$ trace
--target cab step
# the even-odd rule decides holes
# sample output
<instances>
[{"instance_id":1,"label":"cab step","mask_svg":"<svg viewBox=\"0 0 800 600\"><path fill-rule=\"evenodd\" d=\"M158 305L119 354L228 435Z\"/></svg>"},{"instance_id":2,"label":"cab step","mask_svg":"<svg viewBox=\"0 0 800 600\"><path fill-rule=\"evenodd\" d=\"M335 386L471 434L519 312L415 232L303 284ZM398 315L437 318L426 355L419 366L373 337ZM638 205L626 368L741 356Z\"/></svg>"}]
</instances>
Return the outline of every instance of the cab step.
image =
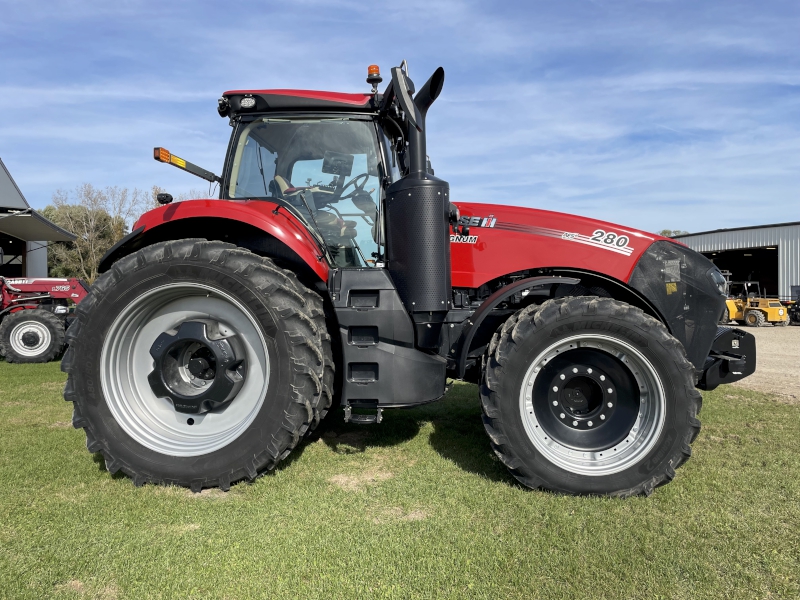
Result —
<instances>
[{"instance_id":1,"label":"cab step","mask_svg":"<svg viewBox=\"0 0 800 600\"><path fill-rule=\"evenodd\" d=\"M346 406L344 410L345 415L343 420L347 423L361 424L364 425L377 423L378 424L382 422L382 408L377 408L375 414L352 414L352 406Z\"/></svg>"}]
</instances>

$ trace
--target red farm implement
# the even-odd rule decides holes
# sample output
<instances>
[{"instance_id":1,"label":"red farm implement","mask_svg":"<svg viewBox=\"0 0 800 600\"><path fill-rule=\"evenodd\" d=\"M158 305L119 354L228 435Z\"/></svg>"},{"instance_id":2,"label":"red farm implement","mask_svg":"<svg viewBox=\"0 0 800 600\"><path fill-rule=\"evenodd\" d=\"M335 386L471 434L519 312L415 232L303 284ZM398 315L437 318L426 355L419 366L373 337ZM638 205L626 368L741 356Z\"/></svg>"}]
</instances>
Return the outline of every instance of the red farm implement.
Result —
<instances>
[{"instance_id":1,"label":"red farm implement","mask_svg":"<svg viewBox=\"0 0 800 600\"><path fill-rule=\"evenodd\" d=\"M9 362L21 363L48 362L60 354L64 346L65 334L65 325L71 311L71 305L78 303L86 297L89 287L79 279L45 278L19 278L7 279L0 276L0 353Z\"/></svg>"}]
</instances>

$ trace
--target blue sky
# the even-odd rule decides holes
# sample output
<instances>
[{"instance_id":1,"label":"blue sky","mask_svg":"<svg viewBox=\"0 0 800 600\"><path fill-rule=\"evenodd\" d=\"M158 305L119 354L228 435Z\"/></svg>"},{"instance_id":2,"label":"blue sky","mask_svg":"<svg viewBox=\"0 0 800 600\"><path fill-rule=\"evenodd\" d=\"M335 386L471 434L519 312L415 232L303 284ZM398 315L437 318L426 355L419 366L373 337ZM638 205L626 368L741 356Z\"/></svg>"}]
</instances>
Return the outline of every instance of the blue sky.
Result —
<instances>
[{"instance_id":1,"label":"blue sky","mask_svg":"<svg viewBox=\"0 0 800 600\"><path fill-rule=\"evenodd\" d=\"M438 175L450 181L453 199L513 204L572 212L651 230L664 228L694 230L800 220L800 2L562 0L547 2L474 2L409 0L391 4L358 1L208 2L89 1L24 3L0 0L0 155L33 207L45 207L56 188L71 189L81 182L144 188L157 184L176 194L203 187L203 181L152 160L152 147L159 146L219 173L231 128L216 113L216 99L227 89L283 87L367 92L366 66L377 62L385 73L405 58L418 86L440 64L447 70L445 89L429 115L429 152Z\"/></svg>"}]
</instances>

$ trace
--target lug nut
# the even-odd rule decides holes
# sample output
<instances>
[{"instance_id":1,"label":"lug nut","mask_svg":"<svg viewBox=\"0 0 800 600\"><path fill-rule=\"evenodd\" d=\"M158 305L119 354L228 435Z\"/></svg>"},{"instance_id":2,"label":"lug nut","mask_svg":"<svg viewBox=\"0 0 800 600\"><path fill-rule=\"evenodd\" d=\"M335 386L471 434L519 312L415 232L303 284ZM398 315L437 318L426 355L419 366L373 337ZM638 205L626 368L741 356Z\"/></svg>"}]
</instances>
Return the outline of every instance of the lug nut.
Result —
<instances>
[{"instance_id":1,"label":"lug nut","mask_svg":"<svg viewBox=\"0 0 800 600\"><path fill-rule=\"evenodd\" d=\"M578 373L578 369L577 368L573 368L573 373Z\"/></svg>"},{"instance_id":2,"label":"lug nut","mask_svg":"<svg viewBox=\"0 0 800 600\"><path fill-rule=\"evenodd\" d=\"M563 374L561 374L560 377L561 380L565 380L565 375Z\"/></svg>"},{"instance_id":3,"label":"lug nut","mask_svg":"<svg viewBox=\"0 0 800 600\"><path fill-rule=\"evenodd\" d=\"M613 406L613 403L609 402L608 404L607 402L607 406L610 408L614 407Z\"/></svg>"},{"instance_id":4,"label":"lug nut","mask_svg":"<svg viewBox=\"0 0 800 600\"><path fill-rule=\"evenodd\" d=\"M558 392L558 387L556 386L553 387L553 392Z\"/></svg>"},{"instance_id":5,"label":"lug nut","mask_svg":"<svg viewBox=\"0 0 800 600\"><path fill-rule=\"evenodd\" d=\"M594 371L590 368L588 368L587 371L587 373L591 374Z\"/></svg>"},{"instance_id":6,"label":"lug nut","mask_svg":"<svg viewBox=\"0 0 800 600\"><path fill-rule=\"evenodd\" d=\"M601 375L600 378L601 381L605 381L605 379L606 379L604 375Z\"/></svg>"},{"instance_id":7,"label":"lug nut","mask_svg":"<svg viewBox=\"0 0 800 600\"><path fill-rule=\"evenodd\" d=\"M565 418L565 414L564 413L560 413L560 418L563 419Z\"/></svg>"},{"instance_id":8,"label":"lug nut","mask_svg":"<svg viewBox=\"0 0 800 600\"><path fill-rule=\"evenodd\" d=\"M554 401L552 402L553 406L558 406L558 402L556 401Z\"/></svg>"},{"instance_id":9,"label":"lug nut","mask_svg":"<svg viewBox=\"0 0 800 600\"><path fill-rule=\"evenodd\" d=\"M577 421L573 421L572 425L576 427L578 426L578 422Z\"/></svg>"},{"instance_id":10,"label":"lug nut","mask_svg":"<svg viewBox=\"0 0 800 600\"><path fill-rule=\"evenodd\" d=\"M593 422L592 421L588 421L587 425L590 427L594 426L593 425Z\"/></svg>"},{"instance_id":11,"label":"lug nut","mask_svg":"<svg viewBox=\"0 0 800 600\"><path fill-rule=\"evenodd\" d=\"M613 389L612 388L608 388L607 390L609 394L613 393Z\"/></svg>"},{"instance_id":12,"label":"lug nut","mask_svg":"<svg viewBox=\"0 0 800 600\"><path fill-rule=\"evenodd\" d=\"M603 420L605 420L606 416L605 418L605 415L600 415L600 419Z\"/></svg>"}]
</instances>

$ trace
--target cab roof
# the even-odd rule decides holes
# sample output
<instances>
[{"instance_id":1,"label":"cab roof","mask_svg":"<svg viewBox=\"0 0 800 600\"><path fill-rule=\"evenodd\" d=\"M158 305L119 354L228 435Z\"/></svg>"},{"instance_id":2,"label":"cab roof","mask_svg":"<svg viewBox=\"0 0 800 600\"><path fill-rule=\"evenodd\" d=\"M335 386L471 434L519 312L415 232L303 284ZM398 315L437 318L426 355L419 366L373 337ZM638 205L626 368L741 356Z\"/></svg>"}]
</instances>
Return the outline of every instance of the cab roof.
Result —
<instances>
[{"instance_id":1,"label":"cab roof","mask_svg":"<svg viewBox=\"0 0 800 600\"><path fill-rule=\"evenodd\" d=\"M230 113L239 114L269 112L283 110L314 111L312 110L358 112L373 112L377 109L372 101L373 95L368 93L342 93L325 91L282 89L272 89L268 90L234 90L224 92L223 97L220 101L220 113L223 117ZM241 102L247 98L253 98L251 101Z\"/></svg>"}]
</instances>

